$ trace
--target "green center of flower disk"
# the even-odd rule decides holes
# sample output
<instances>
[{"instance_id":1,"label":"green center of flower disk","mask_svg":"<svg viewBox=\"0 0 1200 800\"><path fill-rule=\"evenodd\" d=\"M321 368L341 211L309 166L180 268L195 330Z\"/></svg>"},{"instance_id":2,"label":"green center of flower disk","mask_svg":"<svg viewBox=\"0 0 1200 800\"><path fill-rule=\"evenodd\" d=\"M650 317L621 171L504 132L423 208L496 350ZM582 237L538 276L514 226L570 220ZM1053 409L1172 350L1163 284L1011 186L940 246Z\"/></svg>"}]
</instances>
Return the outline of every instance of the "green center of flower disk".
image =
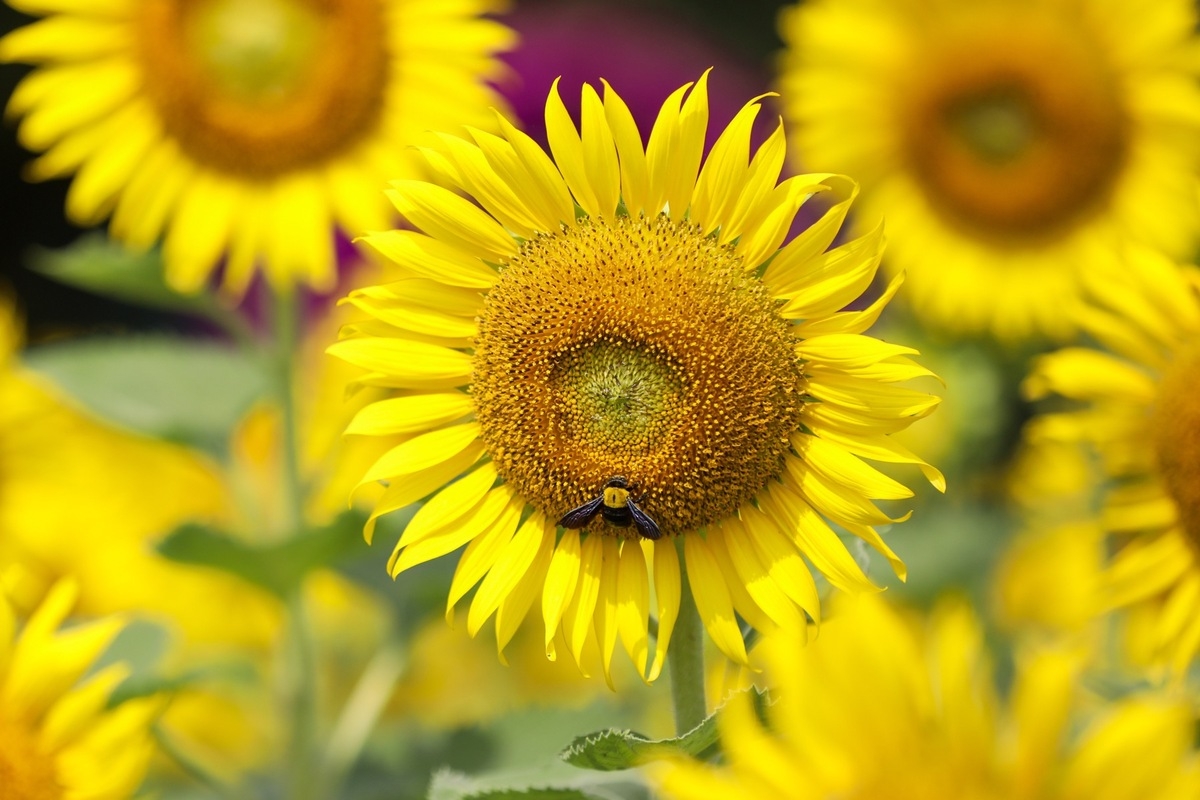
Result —
<instances>
[{"instance_id":1,"label":"green center of flower disk","mask_svg":"<svg viewBox=\"0 0 1200 800\"><path fill-rule=\"evenodd\" d=\"M61 800L64 794L60 786L53 757L40 752L33 735L21 725L7 721L0 717L0 797L4 800Z\"/></svg>"},{"instance_id":2,"label":"green center of flower disk","mask_svg":"<svg viewBox=\"0 0 1200 800\"><path fill-rule=\"evenodd\" d=\"M561 232L530 239L505 267L485 302L476 347L472 392L483 437L500 473L532 504L554 518L599 495L606 480L621 474L636 486L642 505L669 535L697 529L733 513L780 473L789 438L799 425L804 384L791 326L777 314L775 301L756 275L746 273L738 255L692 227L661 217L651 220L620 217L614 222L585 219ZM630 536L628 529L610 528L599 518L592 529Z\"/></svg>"},{"instance_id":3,"label":"green center of flower disk","mask_svg":"<svg viewBox=\"0 0 1200 800\"><path fill-rule=\"evenodd\" d=\"M185 28L186 45L190 55L211 78L216 89L230 97L253 103L281 103L303 86L305 66L319 41L319 19L311 9L283 0L213 0L195 8Z\"/></svg>"},{"instance_id":4,"label":"green center of flower disk","mask_svg":"<svg viewBox=\"0 0 1200 800\"><path fill-rule=\"evenodd\" d=\"M1130 125L1119 84L1096 44L1061 20L1046 19L1013 31L1011 19L990 27L977 23L968 31L941 31L902 93L903 147L917 183L932 206L969 235L990 239L998 246L1017 246L1053 238L1103 208L1125 164L1130 146Z\"/></svg>"},{"instance_id":5,"label":"green center of flower disk","mask_svg":"<svg viewBox=\"0 0 1200 800\"><path fill-rule=\"evenodd\" d=\"M1179 355L1164 374L1159 387L1158 402L1153 412L1152 425L1156 458L1168 492L1176 504L1181 524L1188 538L1200 553L1200 394L1196 390L1196 376L1200 374L1200 348L1194 348Z\"/></svg>"},{"instance_id":6,"label":"green center of flower disk","mask_svg":"<svg viewBox=\"0 0 1200 800\"><path fill-rule=\"evenodd\" d=\"M140 5L138 50L147 91L167 130L188 154L204 165L250 177L267 177L321 161L353 145L373 129L380 116L389 71L381 0L147 0Z\"/></svg>"}]
</instances>

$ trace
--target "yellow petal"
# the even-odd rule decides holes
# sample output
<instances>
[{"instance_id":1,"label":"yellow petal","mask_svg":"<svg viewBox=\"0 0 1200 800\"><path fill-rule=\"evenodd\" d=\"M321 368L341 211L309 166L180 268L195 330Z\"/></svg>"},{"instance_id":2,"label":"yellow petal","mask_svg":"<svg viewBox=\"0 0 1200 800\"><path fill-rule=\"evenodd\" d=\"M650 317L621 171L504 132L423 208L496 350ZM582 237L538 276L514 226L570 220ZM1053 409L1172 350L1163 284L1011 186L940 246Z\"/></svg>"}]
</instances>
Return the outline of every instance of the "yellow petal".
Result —
<instances>
[{"instance_id":1,"label":"yellow petal","mask_svg":"<svg viewBox=\"0 0 1200 800\"><path fill-rule=\"evenodd\" d=\"M585 162L582 142L573 122L562 100L558 89L559 79L555 78L552 84L545 107L545 118L546 136L557 165L576 202L590 216L600 216L603 212L600 202L591 184Z\"/></svg>"},{"instance_id":2,"label":"yellow petal","mask_svg":"<svg viewBox=\"0 0 1200 800\"><path fill-rule=\"evenodd\" d=\"M129 676L130 670L125 664L113 664L97 673L84 684L67 693L52 706L43 723L39 736L39 746L46 752L57 752L68 746L90 727L99 715L104 712L110 696L115 688Z\"/></svg>"},{"instance_id":3,"label":"yellow petal","mask_svg":"<svg viewBox=\"0 0 1200 800\"><path fill-rule=\"evenodd\" d=\"M440 425L457 420L472 413L474 409L471 397L463 392L434 393L384 399L367 405L357 413L346 429L346 434L381 436L421 432Z\"/></svg>"},{"instance_id":4,"label":"yellow petal","mask_svg":"<svg viewBox=\"0 0 1200 800\"><path fill-rule=\"evenodd\" d=\"M501 602L496 613L496 630L498 654L501 662L507 664L503 651L513 637L545 583L555 546L555 526L545 525L543 531L542 540L534 560L516 586Z\"/></svg>"},{"instance_id":5,"label":"yellow petal","mask_svg":"<svg viewBox=\"0 0 1200 800\"><path fill-rule=\"evenodd\" d=\"M474 540L492 527L510 507L517 506L515 490L502 486L491 490L452 524L421 535L411 535L407 526L388 563L388 572L393 578L410 568L450 553Z\"/></svg>"},{"instance_id":6,"label":"yellow petal","mask_svg":"<svg viewBox=\"0 0 1200 800\"><path fill-rule=\"evenodd\" d=\"M742 518L749 546L753 547L771 580L788 596L791 601L801 608L819 625L821 621L820 599L816 585L811 573L791 539L781 532L776 521L751 506L742 508ZM743 548L743 544L739 542L736 547Z\"/></svg>"},{"instance_id":7,"label":"yellow petal","mask_svg":"<svg viewBox=\"0 0 1200 800\"><path fill-rule=\"evenodd\" d=\"M430 309L403 299L382 299L372 298L363 293L355 293L341 302L348 303L393 328L432 337L470 340L478 334L478 326L475 319L449 314L442 310Z\"/></svg>"},{"instance_id":8,"label":"yellow petal","mask_svg":"<svg viewBox=\"0 0 1200 800\"><path fill-rule=\"evenodd\" d=\"M499 262L517 253L516 243L498 222L467 200L440 186L416 180L398 180L391 183L392 188L385 193L402 215L425 233L462 251L486 260Z\"/></svg>"},{"instance_id":9,"label":"yellow petal","mask_svg":"<svg viewBox=\"0 0 1200 800\"><path fill-rule=\"evenodd\" d=\"M876 499L905 499L913 496L912 490L880 472L857 458L839 445L802 432L791 435L791 443L800 458L810 470L826 478L827 484L841 488L848 493L852 492Z\"/></svg>"},{"instance_id":10,"label":"yellow petal","mask_svg":"<svg viewBox=\"0 0 1200 800\"><path fill-rule=\"evenodd\" d=\"M497 113L497 121L502 130L504 136L512 146L529 177L529 185L541 198L543 207L553 210L554 217L560 223L573 224L575 220L574 202L559 170L538 144L527 135L517 129L501 115Z\"/></svg>"},{"instance_id":11,"label":"yellow petal","mask_svg":"<svg viewBox=\"0 0 1200 800\"><path fill-rule=\"evenodd\" d=\"M175 290L185 293L198 291L215 266L228 240L237 206L237 189L231 182L209 173L197 173L180 198L170 223L163 248L167 280Z\"/></svg>"},{"instance_id":12,"label":"yellow petal","mask_svg":"<svg viewBox=\"0 0 1200 800\"><path fill-rule=\"evenodd\" d=\"M451 526L457 527L456 523L476 509L491 490L497 478L497 472L493 462L487 462L474 471L439 491L416 512L405 528L399 543L400 547L407 547Z\"/></svg>"},{"instance_id":13,"label":"yellow petal","mask_svg":"<svg viewBox=\"0 0 1200 800\"><path fill-rule=\"evenodd\" d=\"M547 656L554 660L556 656L553 645L553 641L566 609L575 594L579 579L581 560L580 531L566 528L554 552L549 568L542 599L542 611L545 630L545 645Z\"/></svg>"},{"instance_id":14,"label":"yellow petal","mask_svg":"<svg viewBox=\"0 0 1200 800\"><path fill-rule=\"evenodd\" d=\"M820 219L788 243L771 262L764 274L764 282L785 296L792 296L804 286L812 282L810 263L825 251L834 240L843 223L853 201L857 196L859 189L857 182L843 176L827 176L820 181L829 187L834 196L842 198L827 210ZM882 236L882 223L876 228Z\"/></svg>"},{"instance_id":15,"label":"yellow petal","mask_svg":"<svg viewBox=\"0 0 1200 800\"><path fill-rule=\"evenodd\" d=\"M1086 401L1105 400L1118 396L1144 406L1151 406L1157 394L1157 387L1153 378L1128 362L1089 348L1069 347L1039 357L1034 363L1030 377L1026 379L1022 388L1027 397L1036 399L1054 393L1073 399Z\"/></svg>"},{"instance_id":16,"label":"yellow petal","mask_svg":"<svg viewBox=\"0 0 1200 800\"><path fill-rule=\"evenodd\" d=\"M767 211L761 220L748 221L748 229L736 245L736 250L742 257L747 268L755 268L774 256L787 235L800 208L814 193L828 189L822 184L808 182L812 176L792 176L776 187L762 206Z\"/></svg>"},{"instance_id":17,"label":"yellow petal","mask_svg":"<svg viewBox=\"0 0 1200 800\"><path fill-rule=\"evenodd\" d=\"M625 103L606 81L602 81L604 88L604 110L618 155L621 173L621 195L627 210L635 218L639 213L650 210L647 205L649 194L649 177L646 155L641 137L632 114Z\"/></svg>"},{"instance_id":18,"label":"yellow petal","mask_svg":"<svg viewBox=\"0 0 1200 800\"><path fill-rule=\"evenodd\" d=\"M658 618L658 631L656 636L655 657L648 676L648 681L653 682L659 676L664 665L672 632L678 617L681 599L681 574L675 540L653 542L646 540L642 546L651 550L655 592Z\"/></svg>"},{"instance_id":19,"label":"yellow petal","mask_svg":"<svg viewBox=\"0 0 1200 800\"><path fill-rule=\"evenodd\" d=\"M504 545L476 593L468 614L468 632L473 638L496 610L504 598L514 590L533 563L543 541L546 524L545 515L539 511L534 513L517 531L511 540Z\"/></svg>"},{"instance_id":20,"label":"yellow petal","mask_svg":"<svg viewBox=\"0 0 1200 800\"><path fill-rule=\"evenodd\" d=\"M582 152L587 179L594 193L600 214L609 219L613 218L620 200L621 174L612 133L609 127L602 102L591 85L585 83L582 89L581 114L581 130Z\"/></svg>"},{"instance_id":21,"label":"yellow petal","mask_svg":"<svg viewBox=\"0 0 1200 800\"><path fill-rule=\"evenodd\" d=\"M883 256L883 225L879 224L874 230L807 261L790 272L780 270L771 278L763 278L776 296L788 299L779 312L783 319L820 319L839 311L861 296L874 280Z\"/></svg>"},{"instance_id":22,"label":"yellow petal","mask_svg":"<svg viewBox=\"0 0 1200 800\"><path fill-rule=\"evenodd\" d=\"M721 527L723 544L730 559L731 565L738 579L755 603L777 626L793 632L803 631L807 627L807 622L796 606L782 590L760 560L752 540L752 536L739 520L733 518L723 521Z\"/></svg>"},{"instance_id":23,"label":"yellow petal","mask_svg":"<svg viewBox=\"0 0 1200 800\"><path fill-rule=\"evenodd\" d=\"M778 626L759 605L736 570L728 550L726 528L722 525L713 525L708 528L706 542L722 575L730 596L734 610L740 618L752 628L769 635L777 634ZM796 625L792 630L800 630L802 626Z\"/></svg>"},{"instance_id":24,"label":"yellow petal","mask_svg":"<svg viewBox=\"0 0 1200 800\"><path fill-rule=\"evenodd\" d=\"M479 441L480 427L478 423L472 422L419 435L391 449L377 460L366 472L360 484L414 474L446 461L474 444L483 445Z\"/></svg>"},{"instance_id":25,"label":"yellow petal","mask_svg":"<svg viewBox=\"0 0 1200 800\"><path fill-rule=\"evenodd\" d=\"M646 561L640 544L635 540L627 540L622 543L619 558L618 593L618 624L622 644L632 660L639 675L645 677L649 656L648 629L649 601L649 579Z\"/></svg>"},{"instance_id":26,"label":"yellow petal","mask_svg":"<svg viewBox=\"0 0 1200 800\"><path fill-rule=\"evenodd\" d=\"M331 345L326 352L364 369L384 374L398 388L451 388L469 383L473 368L472 358L468 354L452 349L401 338L372 338L346 339Z\"/></svg>"},{"instance_id":27,"label":"yellow petal","mask_svg":"<svg viewBox=\"0 0 1200 800\"><path fill-rule=\"evenodd\" d=\"M661 107L651 131L646 151L649 188L645 212L649 217L657 216L667 202L672 182L672 161L676 156L679 137L679 118L683 96L692 85L688 83L671 93ZM683 210L672 207L671 212L674 217L682 217Z\"/></svg>"},{"instance_id":28,"label":"yellow petal","mask_svg":"<svg viewBox=\"0 0 1200 800\"><path fill-rule=\"evenodd\" d=\"M439 139L457 168L460 176L460 186L507 229L527 239L542 228L534 214L528 210L522 200L507 183L503 181L489 163L481 150L475 145L455 136L439 134Z\"/></svg>"},{"instance_id":29,"label":"yellow petal","mask_svg":"<svg viewBox=\"0 0 1200 800\"><path fill-rule=\"evenodd\" d=\"M406 507L427 496L465 471L483 454L483 447L468 447L464 451L440 464L419 473L407 476L401 481L392 482L377 501L367 522L364 527L364 537L367 543L371 543L378 518L383 515Z\"/></svg>"},{"instance_id":30,"label":"yellow petal","mask_svg":"<svg viewBox=\"0 0 1200 800\"><path fill-rule=\"evenodd\" d=\"M700 226L703 233L707 234L723 224L739 197L749 168L750 138L753 124L760 109L761 95L746 103L716 140L700 171L691 205L691 216Z\"/></svg>"},{"instance_id":31,"label":"yellow petal","mask_svg":"<svg viewBox=\"0 0 1200 800\"><path fill-rule=\"evenodd\" d=\"M464 252L447 243L415 231L401 230L371 232L363 237L362 241L396 264L417 274L451 286L479 289L488 289L497 281L498 273L479 258Z\"/></svg>"},{"instance_id":32,"label":"yellow petal","mask_svg":"<svg viewBox=\"0 0 1200 800\"><path fill-rule=\"evenodd\" d=\"M700 535L690 535L685 540L684 553L690 589L703 624L716 645L730 659L742 665L748 665L748 659L740 629L734 614L733 605L725 579L707 542Z\"/></svg>"},{"instance_id":33,"label":"yellow petal","mask_svg":"<svg viewBox=\"0 0 1200 800\"><path fill-rule=\"evenodd\" d=\"M11 97L6 113L12 116L25 114L17 133L19 140L27 149L38 151L46 149L70 131L92 123L106 114L110 114L136 92L140 78L135 66L126 58L120 56L77 64L56 65L35 71L20 82Z\"/></svg>"},{"instance_id":34,"label":"yellow petal","mask_svg":"<svg viewBox=\"0 0 1200 800\"><path fill-rule=\"evenodd\" d=\"M0 675L6 674L11 657L16 628L16 621L15 614L3 591L0 591Z\"/></svg>"},{"instance_id":35,"label":"yellow petal","mask_svg":"<svg viewBox=\"0 0 1200 800\"><path fill-rule=\"evenodd\" d=\"M843 543L805 500L800 496L779 486L772 486L767 492L761 493L758 498L770 515L781 522L779 527L793 539L795 545L834 586L850 593L878 591L877 587L870 583Z\"/></svg>"},{"instance_id":36,"label":"yellow petal","mask_svg":"<svg viewBox=\"0 0 1200 800\"><path fill-rule=\"evenodd\" d=\"M709 112L707 90L708 75L710 70L706 70L700 77L684 102L677 118L672 144L672 152L664 159L651 157L650 162L652 185L664 187L665 195L664 199L673 219L681 220L690 205L704 148Z\"/></svg>"},{"instance_id":37,"label":"yellow petal","mask_svg":"<svg viewBox=\"0 0 1200 800\"><path fill-rule=\"evenodd\" d=\"M595 611L595 628L601 648L601 661L606 683L610 689L616 691L611 676L611 662L618 636L619 580L619 554L620 542L613 536L601 536L602 542L601 573L599 590Z\"/></svg>"},{"instance_id":38,"label":"yellow petal","mask_svg":"<svg viewBox=\"0 0 1200 800\"><path fill-rule=\"evenodd\" d=\"M603 558L603 536L589 535L582 540L580 570L578 585L570 606L563 620L564 631L567 636L573 659L582 668L581 656L590 631L593 627L593 616L600 589Z\"/></svg>"},{"instance_id":39,"label":"yellow petal","mask_svg":"<svg viewBox=\"0 0 1200 800\"><path fill-rule=\"evenodd\" d=\"M42 19L15 30L0 39L0 61L34 63L44 61L85 61L133 51L136 45L133 39L134 26L124 21L91 19L83 16L65 15Z\"/></svg>"},{"instance_id":40,"label":"yellow petal","mask_svg":"<svg viewBox=\"0 0 1200 800\"><path fill-rule=\"evenodd\" d=\"M903 282L904 274L899 272L889 283L880 297L863 310L859 311L840 312L831 316L807 321L796 327L797 334L804 338L833 333L863 333L875 323L884 309L898 291Z\"/></svg>"},{"instance_id":41,"label":"yellow petal","mask_svg":"<svg viewBox=\"0 0 1200 800\"><path fill-rule=\"evenodd\" d=\"M721 244L727 244L743 234L748 224L766 216L764 206L775 188L786 157L786 137L781 121L775 130L753 157L735 204L725 212L718 239Z\"/></svg>"},{"instance_id":42,"label":"yellow petal","mask_svg":"<svg viewBox=\"0 0 1200 800\"><path fill-rule=\"evenodd\" d=\"M498 518L484 532L473 539L461 557L452 580L447 600L446 613L447 621L453 623L456 603L487 574L512 538L518 526L524 507L524 499L514 493L512 497Z\"/></svg>"}]
</instances>

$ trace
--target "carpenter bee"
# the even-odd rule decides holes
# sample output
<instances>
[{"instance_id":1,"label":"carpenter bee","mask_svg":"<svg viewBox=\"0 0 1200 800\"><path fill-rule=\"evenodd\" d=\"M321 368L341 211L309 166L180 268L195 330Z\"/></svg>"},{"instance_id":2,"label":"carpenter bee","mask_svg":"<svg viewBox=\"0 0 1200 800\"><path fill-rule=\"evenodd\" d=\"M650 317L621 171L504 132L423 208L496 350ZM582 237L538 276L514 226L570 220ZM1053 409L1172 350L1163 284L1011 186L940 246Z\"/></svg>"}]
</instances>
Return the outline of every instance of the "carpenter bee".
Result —
<instances>
[{"instance_id":1,"label":"carpenter bee","mask_svg":"<svg viewBox=\"0 0 1200 800\"><path fill-rule=\"evenodd\" d=\"M598 513L611 525L624 528L632 525L643 538L657 541L662 535L657 523L638 506L631 494L631 488L626 478L622 476L614 476L606 482L600 495L564 514L557 524L565 528L578 529L586 527Z\"/></svg>"}]
</instances>

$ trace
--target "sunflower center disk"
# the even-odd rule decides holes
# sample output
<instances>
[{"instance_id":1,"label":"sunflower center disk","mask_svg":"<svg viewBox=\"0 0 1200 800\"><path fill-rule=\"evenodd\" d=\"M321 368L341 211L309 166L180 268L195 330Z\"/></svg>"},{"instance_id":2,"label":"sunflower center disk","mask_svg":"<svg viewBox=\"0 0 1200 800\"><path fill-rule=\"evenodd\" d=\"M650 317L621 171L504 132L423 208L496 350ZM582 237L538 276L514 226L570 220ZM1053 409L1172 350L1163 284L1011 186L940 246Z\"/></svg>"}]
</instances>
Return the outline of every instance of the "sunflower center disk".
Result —
<instances>
[{"instance_id":1,"label":"sunflower center disk","mask_svg":"<svg viewBox=\"0 0 1200 800\"><path fill-rule=\"evenodd\" d=\"M798 426L803 383L790 326L775 313L775 304L760 280L746 274L737 255L689 227L663 218L652 220L621 218L614 223L588 219L562 232L529 241L507 267L486 300L476 347L473 393L484 438L503 478L513 483L532 504L554 518L598 495L607 479L623 474L636 486L642 505L668 534L696 529L734 512L780 471L790 435Z\"/></svg>"},{"instance_id":2,"label":"sunflower center disk","mask_svg":"<svg viewBox=\"0 0 1200 800\"><path fill-rule=\"evenodd\" d=\"M388 58L382 35L382 11L375 0L150 0L141 9L140 53L147 90L168 132L201 164L243 176L268 177L325 159L358 141L377 121L383 98Z\"/></svg>"},{"instance_id":3,"label":"sunflower center disk","mask_svg":"<svg viewBox=\"0 0 1200 800\"><path fill-rule=\"evenodd\" d=\"M1159 389L1159 401L1154 413L1153 422L1156 455L1167 490L1178 507L1181 523L1189 539L1200 550L1200 396L1195 389L1195 376L1200 373L1200 349L1179 357L1163 377Z\"/></svg>"},{"instance_id":4,"label":"sunflower center disk","mask_svg":"<svg viewBox=\"0 0 1200 800\"><path fill-rule=\"evenodd\" d=\"M998 21L992 33L982 36L974 31L943 37L949 44L932 50L910 88L913 104L905 109L903 144L920 186L931 204L968 233L1011 245L1052 238L1102 206L1126 160L1129 143L1129 125L1116 80L1080 36L1052 21L1025 30L1004 32L1004 21Z\"/></svg>"},{"instance_id":5,"label":"sunflower center disk","mask_svg":"<svg viewBox=\"0 0 1200 800\"><path fill-rule=\"evenodd\" d=\"M52 758L40 752L31 735L19 726L15 726L0 719L0 790L4 790L0 796L8 800L61 800L63 793L58 782L55 766Z\"/></svg>"}]
</instances>

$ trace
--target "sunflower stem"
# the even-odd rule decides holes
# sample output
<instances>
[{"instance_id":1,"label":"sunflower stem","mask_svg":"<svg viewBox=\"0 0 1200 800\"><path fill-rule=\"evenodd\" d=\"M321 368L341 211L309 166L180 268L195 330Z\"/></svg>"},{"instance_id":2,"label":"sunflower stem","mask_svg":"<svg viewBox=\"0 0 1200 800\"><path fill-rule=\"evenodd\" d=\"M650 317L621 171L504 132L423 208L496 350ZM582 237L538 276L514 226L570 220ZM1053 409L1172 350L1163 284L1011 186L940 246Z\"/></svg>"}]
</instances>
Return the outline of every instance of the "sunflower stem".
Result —
<instances>
[{"instance_id":1,"label":"sunflower stem","mask_svg":"<svg viewBox=\"0 0 1200 800\"><path fill-rule=\"evenodd\" d=\"M703 625L690 588L683 552L683 537L677 537L677 546L679 553L681 581L681 595L679 613L672 636L668 658L675 722L677 735L681 736L698 726L707 716L705 680Z\"/></svg>"},{"instance_id":2,"label":"sunflower stem","mask_svg":"<svg viewBox=\"0 0 1200 800\"><path fill-rule=\"evenodd\" d=\"M294 800L310 800L319 784L318 761L316 757L316 678L314 647L301 584L287 598L287 635L286 652L289 680L285 694L291 721L291 739L287 765L288 797ZM282 414L282 431L283 466L281 480L285 531L292 537L301 536L305 528L303 487L298 449L299 427L295 396L294 366L298 344L298 299L292 292L275 294L274 313L274 356L275 390Z\"/></svg>"}]
</instances>

